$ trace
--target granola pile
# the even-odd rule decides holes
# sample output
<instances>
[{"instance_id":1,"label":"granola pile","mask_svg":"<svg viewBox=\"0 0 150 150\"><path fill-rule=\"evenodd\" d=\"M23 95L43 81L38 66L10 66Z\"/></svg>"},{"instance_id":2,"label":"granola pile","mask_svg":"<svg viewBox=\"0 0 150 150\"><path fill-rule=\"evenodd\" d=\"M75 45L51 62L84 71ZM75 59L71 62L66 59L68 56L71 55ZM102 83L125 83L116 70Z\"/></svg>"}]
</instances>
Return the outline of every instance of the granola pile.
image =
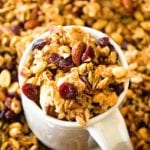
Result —
<instances>
[{"instance_id":1,"label":"granola pile","mask_svg":"<svg viewBox=\"0 0 150 150\"><path fill-rule=\"evenodd\" d=\"M76 120L81 126L85 126L89 119L108 110L108 109L116 104L119 96L123 89L123 84L127 79L127 70L121 66L118 55L113 46L110 42L108 37L103 37L96 39L88 32L79 27L66 28L62 26L55 26L51 27L50 31L45 38L41 38L37 40L32 44L31 53L27 58L26 62L20 73L25 79L22 88L23 93L30 99L37 102L37 104L39 100L42 108L47 114L63 120L73 121Z\"/></svg>"},{"instance_id":2,"label":"granola pile","mask_svg":"<svg viewBox=\"0 0 150 150\"><path fill-rule=\"evenodd\" d=\"M37 0L33 1L29 0L1 0L0 3L0 76L6 77L2 85L0 83L0 149L4 150L8 149L19 150L27 150L48 149L41 145L32 132L30 131L23 114L20 99L20 90L18 85L17 70L19 61L25 48L31 41L42 33L50 29L50 25L83 25L91 27L101 31L109 35L112 39L116 41L124 51L128 61L130 72L132 76L130 83L130 87L124 105L120 108L125 119L134 149L139 150L150 150L150 71L150 35L149 37L150 29L150 0L83 0L85 1L77 0Z\"/></svg>"}]
</instances>

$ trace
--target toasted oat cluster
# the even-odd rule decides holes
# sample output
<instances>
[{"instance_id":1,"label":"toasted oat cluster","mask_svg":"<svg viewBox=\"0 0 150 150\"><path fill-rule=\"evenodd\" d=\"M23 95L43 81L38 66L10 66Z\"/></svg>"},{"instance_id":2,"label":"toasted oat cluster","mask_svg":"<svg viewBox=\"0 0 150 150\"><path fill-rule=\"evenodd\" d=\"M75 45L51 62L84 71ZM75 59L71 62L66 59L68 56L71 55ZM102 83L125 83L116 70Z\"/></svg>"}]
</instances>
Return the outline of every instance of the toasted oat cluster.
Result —
<instances>
[{"instance_id":1,"label":"toasted oat cluster","mask_svg":"<svg viewBox=\"0 0 150 150\"><path fill-rule=\"evenodd\" d=\"M25 95L32 100L40 104L42 108L47 114L63 120L74 121L76 120L80 125L85 126L88 120L93 117L106 111L117 103L118 95L122 92L123 88L123 82L125 82L127 78L127 70L121 66L119 61L118 56L114 48L111 44L108 37L102 37L97 40L88 33L84 31L80 27L75 27L67 29L61 26L55 26L50 29L49 35L42 39L40 39L33 43L31 55L28 58L26 64L23 69L21 73L25 78L25 81L22 87L22 89Z\"/></svg>"}]
</instances>

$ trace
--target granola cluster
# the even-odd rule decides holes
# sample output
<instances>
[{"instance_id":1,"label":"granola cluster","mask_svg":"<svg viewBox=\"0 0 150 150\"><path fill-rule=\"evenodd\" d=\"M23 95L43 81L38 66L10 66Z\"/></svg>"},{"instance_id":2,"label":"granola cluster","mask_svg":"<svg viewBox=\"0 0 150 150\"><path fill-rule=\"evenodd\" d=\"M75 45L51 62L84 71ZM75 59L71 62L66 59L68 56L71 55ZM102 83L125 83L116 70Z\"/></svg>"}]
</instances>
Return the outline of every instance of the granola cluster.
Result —
<instances>
[{"instance_id":1,"label":"granola cluster","mask_svg":"<svg viewBox=\"0 0 150 150\"><path fill-rule=\"evenodd\" d=\"M41 149L39 150L48 149L41 144L30 130L24 118L21 105L20 96L20 90L18 85L17 72L18 64L25 48L34 39L49 29L51 25L83 25L91 27L101 31L109 35L113 40L117 42L124 51L129 64L130 73L132 74L132 78L130 82L130 87L124 105L120 108L125 119L132 142L135 150L150 150L150 78L149 80L150 73L150 50L150 38L149 34L150 28L150 4L149 0L83 0L33 0L1 0L0 3L0 75L2 72L2 79L4 74L8 77L8 81L4 82L0 86L0 149L4 150L8 149L19 150L34 150Z\"/></svg>"},{"instance_id":2,"label":"granola cluster","mask_svg":"<svg viewBox=\"0 0 150 150\"><path fill-rule=\"evenodd\" d=\"M23 93L29 98L34 101L39 102L43 110L49 115L51 115L59 119L65 120L72 121L76 120L81 126L85 126L88 120L93 117L106 111L117 103L118 95L122 92L123 88L123 84L127 78L127 70L121 66L118 55L113 46L110 42L108 37L104 37L97 39L93 38L91 34L79 27L74 27L66 28L62 26L53 26L50 30L47 36L44 38L39 39L33 43L30 56L28 56L27 60L24 66L21 71L21 75L25 78L22 88Z\"/></svg>"}]
</instances>

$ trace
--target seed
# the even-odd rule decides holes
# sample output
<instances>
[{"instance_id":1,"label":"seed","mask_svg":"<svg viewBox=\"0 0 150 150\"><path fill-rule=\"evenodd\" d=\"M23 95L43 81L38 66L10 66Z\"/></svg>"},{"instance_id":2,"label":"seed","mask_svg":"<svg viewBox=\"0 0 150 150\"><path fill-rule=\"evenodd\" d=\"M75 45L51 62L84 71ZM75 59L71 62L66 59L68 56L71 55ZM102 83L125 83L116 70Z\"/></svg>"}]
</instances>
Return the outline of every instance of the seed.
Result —
<instances>
[{"instance_id":1,"label":"seed","mask_svg":"<svg viewBox=\"0 0 150 150\"><path fill-rule=\"evenodd\" d=\"M40 90L39 86L34 85L29 83L26 83L28 84L24 84L22 87L22 90L25 95L30 99L34 101L38 101L39 99L39 90Z\"/></svg>"},{"instance_id":2,"label":"seed","mask_svg":"<svg viewBox=\"0 0 150 150\"><path fill-rule=\"evenodd\" d=\"M61 84L59 88L59 92L62 98L63 97L65 99L75 99L75 98L77 95L77 90L75 86L73 84L69 83L65 83Z\"/></svg>"}]
</instances>

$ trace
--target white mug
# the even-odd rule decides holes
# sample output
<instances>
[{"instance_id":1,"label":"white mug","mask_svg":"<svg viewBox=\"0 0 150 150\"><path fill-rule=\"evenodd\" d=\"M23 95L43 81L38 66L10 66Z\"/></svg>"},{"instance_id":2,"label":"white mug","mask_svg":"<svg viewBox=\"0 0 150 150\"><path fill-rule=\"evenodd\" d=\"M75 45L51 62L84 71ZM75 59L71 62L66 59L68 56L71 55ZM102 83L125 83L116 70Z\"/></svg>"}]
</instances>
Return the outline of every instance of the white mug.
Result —
<instances>
[{"instance_id":1,"label":"white mug","mask_svg":"<svg viewBox=\"0 0 150 150\"><path fill-rule=\"evenodd\" d=\"M119 110L119 106L123 103L128 87L129 81L127 80L124 84L124 88L123 92L119 95L117 104L111 108L107 111L89 120L86 128L81 127L75 122L59 120L50 116L47 116L41 109L38 105L28 98L22 93L22 102L25 115L28 123L31 129L36 136L47 146L53 149L60 150L86 150L90 149L94 144L92 138L94 139L102 150L133 150L133 149L128 133L124 120ZM30 55L31 51L32 44L38 39L42 38L51 33L48 31L33 41L26 49L20 62L19 69L19 84L22 85L24 79L20 72L26 61L28 55ZM119 57L121 63L125 68L129 67L123 53L120 48L113 40L109 38L111 43L114 47ZM99 31L86 27L79 27L84 30L91 33L91 35L97 39L105 36L108 36ZM75 26L65 26L64 28L69 29Z\"/></svg>"}]
</instances>

